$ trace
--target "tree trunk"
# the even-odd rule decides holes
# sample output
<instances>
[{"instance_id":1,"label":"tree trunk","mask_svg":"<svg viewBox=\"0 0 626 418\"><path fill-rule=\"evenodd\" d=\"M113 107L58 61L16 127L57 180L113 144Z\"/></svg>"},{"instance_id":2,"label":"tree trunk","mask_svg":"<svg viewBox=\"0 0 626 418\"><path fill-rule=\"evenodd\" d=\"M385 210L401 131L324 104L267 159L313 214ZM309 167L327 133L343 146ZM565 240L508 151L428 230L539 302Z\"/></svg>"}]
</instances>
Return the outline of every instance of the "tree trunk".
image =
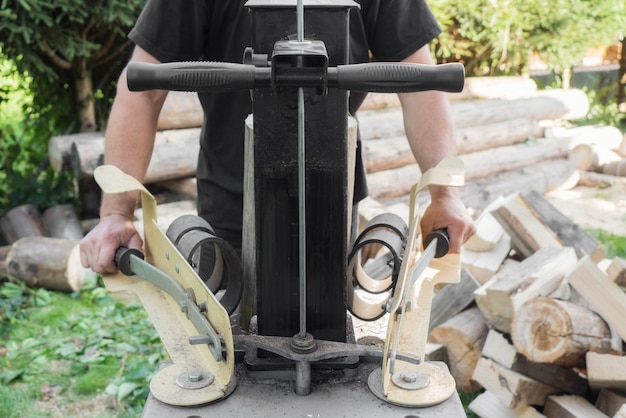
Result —
<instances>
[{"instance_id":1,"label":"tree trunk","mask_svg":"<svg viewBox=\"0 0 626 418\"><path fill-rule=\"evenodd\" d=\"M80 132L93 132L96 130L95 109L93 90L92 70L85 68L87 63L83 60L79 60L79 65L81 68L76 72L74 81L76 91L77 115L80 122Z\"/></svg>"}]
</instances>

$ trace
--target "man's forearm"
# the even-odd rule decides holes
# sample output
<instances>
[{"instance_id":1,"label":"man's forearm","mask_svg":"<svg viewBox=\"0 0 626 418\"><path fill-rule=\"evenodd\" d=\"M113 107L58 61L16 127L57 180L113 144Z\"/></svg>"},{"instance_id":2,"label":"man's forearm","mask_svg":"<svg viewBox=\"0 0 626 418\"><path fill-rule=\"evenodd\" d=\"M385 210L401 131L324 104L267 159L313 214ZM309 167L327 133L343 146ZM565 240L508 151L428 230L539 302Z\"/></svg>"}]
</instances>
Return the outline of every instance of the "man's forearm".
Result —
<instances>
[{"instance_id":1,"label":"man's forearm","mask_svg":"<svg viewBox=\"0 0 626 418\"><path fill-rule=\"evenodd\" d=\"M160 91L136 92L128 91L124 70L119 80L117 93L108 123L105 138L105 164L115 165L124 172L142 181L145 176L152 154L159 113L167 93ZM133 192L103 196L100 213L101 217L113 214L118 214L131 218L136 206L138 193Z\"/></svg>"}]
</instances>

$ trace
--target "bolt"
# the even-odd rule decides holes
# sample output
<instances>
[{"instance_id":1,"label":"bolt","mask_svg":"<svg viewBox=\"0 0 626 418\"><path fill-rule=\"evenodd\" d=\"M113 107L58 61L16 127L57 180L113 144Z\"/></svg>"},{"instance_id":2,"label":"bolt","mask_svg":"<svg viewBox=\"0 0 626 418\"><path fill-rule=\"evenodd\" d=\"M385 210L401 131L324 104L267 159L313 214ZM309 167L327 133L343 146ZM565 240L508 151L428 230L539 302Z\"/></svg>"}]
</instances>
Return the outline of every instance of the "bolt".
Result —
<instances>
[{"instance_id":1,"label":"bolt","mask_svg":"<svg viewBox=\"0 0 626 418\"><path fill-rule=\"evenodd\" d=\"M188 375L189 382L198 382L202 380L202 374L197 372L193 372Z\"/></svg>"},{"instance_id":2,"label":"bolt","mask_svg":"<svg viewBox=\"0 0 626 418\"><path fill-rule=\"evenodd\" d=\"M417 375L415 372L409 371L405 371L401 372L401 378L404 382L409 383L415 383L417 380Z\"/></svg>"}]
</instances>

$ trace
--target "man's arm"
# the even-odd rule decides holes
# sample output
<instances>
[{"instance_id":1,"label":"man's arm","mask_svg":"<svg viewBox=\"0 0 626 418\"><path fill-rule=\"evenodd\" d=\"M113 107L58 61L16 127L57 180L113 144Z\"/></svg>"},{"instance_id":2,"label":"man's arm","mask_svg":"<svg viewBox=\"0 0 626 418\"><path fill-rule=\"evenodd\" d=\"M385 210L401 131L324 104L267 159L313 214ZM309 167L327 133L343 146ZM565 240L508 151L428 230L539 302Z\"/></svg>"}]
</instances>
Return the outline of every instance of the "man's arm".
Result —
<instances>
[{"instance_id":1,"label":"man's arm","mask_svg":"<svg viewBox=\"0 0 626 418\"><path fill-rule=\"evenodd\" d=\"M422 172L436 165L444 158L456 155L456 141L455 128L450 106L445 93L437 91L427 91L423 92L398 94L403 111L405 130L411 149ZM431 203L423 215L421 225L423 235L427 235L431 231L435 229L447 228L450 238L450 251L454 253L460 252L463 242L476 232L473 222L461 200L458 190L452 187L430 186ZM427 45L402 61L423 64L434 64Z\"/></svg>"},{"instance_id":2,"label":"man's arm","mask_svg":"<svg viewBox=\"0 0 626 418\"><path fill-rule=\"evenodd\" d=\"M127 87L126 70L125 68L118 81L116 95L108 122L105 137L105 164L115 165L126 173L142 181L146 173L153 149L159 114L168 91L154 90L143 92L130 92ZM99 273L115 272L116 268L113 262L115 250L122 245L134 248L141 248L142 241L133 224L133 216L139 194L133 192L118 194L103 194L100 212L100 223L80 243L82 264ZM137 46L130 61L158 63L156 59Z\"/></svg>"}]
</instances>

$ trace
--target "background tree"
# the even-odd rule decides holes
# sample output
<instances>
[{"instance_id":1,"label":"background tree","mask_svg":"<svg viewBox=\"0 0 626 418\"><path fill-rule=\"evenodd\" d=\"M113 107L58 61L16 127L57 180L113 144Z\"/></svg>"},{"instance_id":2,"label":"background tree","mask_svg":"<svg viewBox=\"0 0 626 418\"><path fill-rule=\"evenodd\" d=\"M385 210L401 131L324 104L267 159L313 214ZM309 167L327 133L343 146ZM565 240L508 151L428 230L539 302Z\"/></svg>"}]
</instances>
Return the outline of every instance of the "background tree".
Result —
<instances>
[{"instance_id":1,"label":"background tree","mask_svg":"<svg viewBox=\"0 0 626 418\"><path fill-rule=\"evenodd\" d=\"M103 101L110 98L109 86L119 73L120 61L125 61L130 46L126 36L146 0L57 0L53 2L37 0L2 0L0 8L0 44L4 55L16 63L20 71L28 73L32 78L31 89L34 94L34 106L44 107L48 104L55 103L55 95L66 96L71 93L71 113L78 126L78 131L92 131L98 129L95 101L97 93ZM99 120L107 119L105 114Z\"/></svg>"},{"instance_id":2,"label":"background tree","mask_svg":"<svg viewBox=\"0 0 626 418\"><path fill-rule=\"evenodd\" d=\"M465 63L467 75L499 75L528 73L531 56L536 53L550 70L560 73L581 62L587 51L591 48L616 42L626 26L626 0L430 0L429 4L446 31L434 44L433 49L439 62L458 61Z\"/></svg>"}]
</instances>

